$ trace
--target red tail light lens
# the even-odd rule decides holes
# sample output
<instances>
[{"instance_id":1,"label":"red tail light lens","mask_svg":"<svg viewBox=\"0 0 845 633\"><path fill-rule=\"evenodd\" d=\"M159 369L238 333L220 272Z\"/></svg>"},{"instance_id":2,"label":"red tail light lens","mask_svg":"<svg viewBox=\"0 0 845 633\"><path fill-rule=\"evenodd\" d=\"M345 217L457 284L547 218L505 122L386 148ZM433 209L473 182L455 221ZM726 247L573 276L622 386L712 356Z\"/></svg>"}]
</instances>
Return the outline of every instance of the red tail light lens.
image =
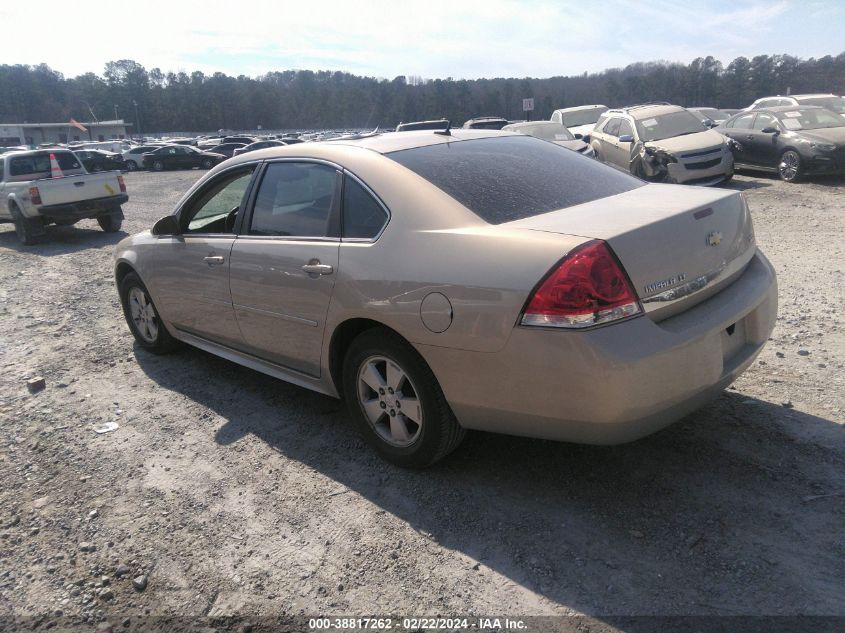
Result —
<instances>
[{"instance_id":1,"label":"red tail light lens","mask_svg":"<svg viewBox=\"0 0 845 633\"><path fill-rule=\"evenodd\" d=\"M117 178L119 186L121 192L124 193L127 191L126 186L124 179L122 175L119 175Z\"/></svg>"},{"instance_id":2,"label":"red tail light lens","mask_svg":"<svg viewBox=\"0 0 845 633\"><path fill-rule=\"evenodd\" d=\"M605 242L599 239L581 245L570 252L564 259L546 278L535 291L523 312L521 325L569 328L584 328L629 317L643 312L638 297L627 275Z\"/></svg>"},{"instance_id":3,"label":"red tail light lens","mask_svg":"<svg viewBox=\"0 0 845 633\"><path fill-rule=\"evenodd\" d=\"M36 205L41 205L42 201L38 187L31 187L29 190L30 194L31 202Z\"/></svg>"}]
</instances>

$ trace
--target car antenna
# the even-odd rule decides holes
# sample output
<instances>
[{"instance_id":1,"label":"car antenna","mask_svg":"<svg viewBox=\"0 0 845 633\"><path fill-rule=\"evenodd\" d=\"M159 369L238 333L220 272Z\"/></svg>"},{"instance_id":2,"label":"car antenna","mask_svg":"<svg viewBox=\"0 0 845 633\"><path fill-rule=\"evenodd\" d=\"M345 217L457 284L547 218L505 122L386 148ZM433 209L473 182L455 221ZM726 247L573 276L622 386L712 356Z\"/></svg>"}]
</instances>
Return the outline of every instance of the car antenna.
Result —
<instances>
[{"instance_id":1,"label":"car antenna","mask_svg":"<svg viewBox=\"0 0 845 633\"><path fill-rule=\"evenodd\" d=\"M450 136L451 136L451 131L450 133L451 126L451 122L447 120L447 124L445 129L443 130L435 130L434 133L439 135Z\"/></svg>"}]
</instances>

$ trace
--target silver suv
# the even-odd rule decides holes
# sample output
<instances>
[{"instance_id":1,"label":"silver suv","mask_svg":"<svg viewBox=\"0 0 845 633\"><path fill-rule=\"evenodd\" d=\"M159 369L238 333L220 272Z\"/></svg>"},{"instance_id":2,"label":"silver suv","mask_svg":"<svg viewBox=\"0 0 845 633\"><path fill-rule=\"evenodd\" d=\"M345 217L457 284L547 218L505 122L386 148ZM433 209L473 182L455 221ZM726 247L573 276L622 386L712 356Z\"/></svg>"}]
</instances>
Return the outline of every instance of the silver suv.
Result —
<instances>
[{"instance_id":1,"label":"silver suv","mask_svg":"<svg viewBox=\"0 0 845 633\"><path fill-rule=\"evenodd\" d=\"M705 128L699 118L680 106L665 104L646 104L605 111L598 120L590 136L590 142L598 159L628 171L634 175L653 182L711 185L732 179L733 173L733 156L728 139L717 132Z\"/></svg>"},{"instance_id":2,"label":"silver suv","mask_svg":"<svg viewBox=\"0 0 845 633\"><path fill-rule=\"evenodd\" d=\"M776 96L766 97L758 99L744 110L748 111L779 106L820 106L841 114L845 114L845 98L829 93L827 94L805 94L786 96Z\"/></svg>"}]
</instances>

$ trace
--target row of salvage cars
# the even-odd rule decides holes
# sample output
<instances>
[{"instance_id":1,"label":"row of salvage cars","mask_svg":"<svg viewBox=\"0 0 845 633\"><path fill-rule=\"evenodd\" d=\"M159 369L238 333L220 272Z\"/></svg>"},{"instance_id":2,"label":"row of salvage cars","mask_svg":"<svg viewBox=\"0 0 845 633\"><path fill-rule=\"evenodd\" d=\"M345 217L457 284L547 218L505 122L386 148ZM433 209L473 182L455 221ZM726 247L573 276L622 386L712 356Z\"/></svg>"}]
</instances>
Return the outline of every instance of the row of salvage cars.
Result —
<instances>
[{"instance_id":1,"label":"row of salvage cars","mask_svg":"<svg viewBox=\"0 0 845 633\"><path fill-rule=\"evenodd\" d=\"M652 433L711 401L755 360L773 330L777 309L776 272L757 247L747 202L737 191L649 183L568 148L513 131L442 128L370 134L254 151L225 161L207 172L152 229L122 240L116 248L115 278L127 325L141 348L163 354L185 343L300 386L345 400L351 417L369 444L387 460L408 467L426 467L454 451L468 429L592 444L618 444Z\"/></svg>"},{"instance_id":2,"label":"row of salvage cars","mask_svg":"<svg viewBox=\"0 0 845 633\"><path fill-rule=\"evenodd\" d=\"M712 108L684 108L666 103L653 103L613 109L598 105L576 107L554 111L552 122L567 127L572 134L590 144L597 158L651 182L660 182L708 185L730 180L735 169L749 169L777 173L784 181L794 182L811 175L845 174L845 98L830 93L761 98L745 109L725 111Z\"/></svg>"}]
</instances>

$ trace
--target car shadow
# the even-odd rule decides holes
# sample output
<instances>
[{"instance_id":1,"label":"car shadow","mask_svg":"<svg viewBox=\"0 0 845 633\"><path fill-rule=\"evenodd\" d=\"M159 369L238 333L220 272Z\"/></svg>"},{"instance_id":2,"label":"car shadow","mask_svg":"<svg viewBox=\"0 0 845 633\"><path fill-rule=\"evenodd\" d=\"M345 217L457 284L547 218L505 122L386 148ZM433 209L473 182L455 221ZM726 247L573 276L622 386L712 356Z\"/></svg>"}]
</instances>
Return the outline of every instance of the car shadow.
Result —
<instances>
[{"instance_id":1,"label":"car shadow","mask_svg":"<svg viewBox=\"0 0 845 633\"><path fill-rule=\"evenodd\" d=\"M462 552L488 570L557 604L611 622L614 616L703 614L736 615L845 614L842 525L845 451L843 427L833 421L728 391L715 402L653 436L626 445L610 447L583 446L475 432L450 456L425 472L396 468L377 459L355 431L341 402L271 378L194 349L158 358L136 346L136 360L153 381L209 408L227 421L212 437L219 445L232 445L251 434L285 456L305 464L399 518L446 549ZM623 627L628 631L643 630L633 624Z\"/></svg>"},{"instance_id":2,"label":"car shadow","mask_svg":"<svg viewBox=\"0 0 845 633\"><path fill-rule=\"evenodd\" d=\"M72 226L57 226L53 225L46 227L46 235L37 243L29 246L21 244L12 224L0 225L0 248L7 248L30 254L47 257L67 254L84 250L117 244L129 234L123 231L108 233L98 229L90 229L76 225Z\"/></svg>"},{"instance_id":3,"label":"car shadow","mask_svg":"<svg viewBox=\"0 0 845 633\"><path fill-rule=\"evenodd\" d=\"M742 191L765 188L773 186L773 183L759 180L759 178L767 176L763 174L753 173L754 180L742 178L738 175L728 182L719 184L720 188ZM747 176L752 174L743 174Z\"/></svg>"}]
</instances>

